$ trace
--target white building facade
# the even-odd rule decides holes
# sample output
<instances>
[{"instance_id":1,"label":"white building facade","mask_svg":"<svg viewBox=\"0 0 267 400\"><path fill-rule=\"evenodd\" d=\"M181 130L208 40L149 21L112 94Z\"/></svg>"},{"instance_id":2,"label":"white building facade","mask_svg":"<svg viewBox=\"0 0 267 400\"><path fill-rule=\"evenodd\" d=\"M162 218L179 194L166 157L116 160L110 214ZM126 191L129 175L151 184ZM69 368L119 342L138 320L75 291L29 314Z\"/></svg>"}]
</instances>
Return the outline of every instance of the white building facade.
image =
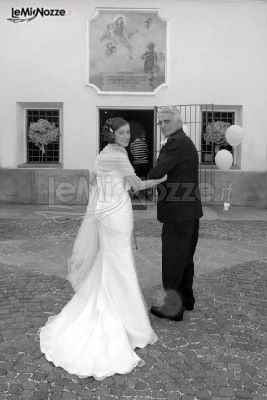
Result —
<instances>
[{"instance_id":1,"label":"white building facade","mask_svg":"<svg viewBox=\"0 0 267 400\"><path fill-rule=\"evenodd\" d=\"M106 116L121 115L142 122L149 133L152 155L151 164L155 162L160 139L156 124L157 107L165 105L176 105L181 109L186 126L199 151L201 172L203 185L210 184L215 188L209 196L208 202L218 204L226 200L219 194L222 187L231 184L232 204L249 204L255 200L255 192L264 193L266 189L267 149L266 119L267 101L267 49L266 45L267 29L267 2L258 0L151 0L106 1L86 0L44 1L44 9L62 9L66 11L65 15L38 16L30 21L13 22L9 20L16 9L21 10L21 2L2 0L0 6L2 19L1 24L1 108L0 159L1 175L0 202L45 204L50 202L49 185L53 181L54 188L63 183L69 191L68 203L73 204L86 203L86 198L79 198L74 194L81 176L88 177L88 171L93 168L95 158L101 147L101 126ZM97 10L109 10L120 15L129 10L156 12L166 23L165 84L150 92L100 92L88 82L88 73L93 67L90 63L90 19L97 14ZM228 171L220 171L215 167L213 155L205 155L205 145L203 141L203 125L210 115L243 127L244 137L242 144L233 150L234 166ZM27 138L27 130L30 122L36 120L36 116L54 121L60 130L59 140L40 158L40 153ZM40 2L32 1L31 8L40 7ZM69 183L75 188L71 192Z\"/></svg>"}]
</instances>

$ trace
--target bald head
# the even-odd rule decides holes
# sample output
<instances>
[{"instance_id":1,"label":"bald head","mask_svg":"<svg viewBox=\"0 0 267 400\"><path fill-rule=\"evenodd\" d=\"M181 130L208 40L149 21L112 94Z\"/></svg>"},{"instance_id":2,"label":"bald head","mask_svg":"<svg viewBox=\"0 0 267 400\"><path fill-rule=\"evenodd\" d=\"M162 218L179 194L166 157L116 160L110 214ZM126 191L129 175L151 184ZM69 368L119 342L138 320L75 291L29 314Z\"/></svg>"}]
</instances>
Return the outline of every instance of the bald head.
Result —
<instances>
[{"instance_id":1,"label":"bald head","mask_svg":"<svg viewBox=\"0 0 267 400\"><path fill-rule=\"evenodd\" d=\"M183 126L181 114L179 110L175 107L167 106L165 107L160 107L158 113L158 123L161 129L161 130L165 137L168 137L173 133L179 129L181 129Z\"/></svg>"}]
</instances>

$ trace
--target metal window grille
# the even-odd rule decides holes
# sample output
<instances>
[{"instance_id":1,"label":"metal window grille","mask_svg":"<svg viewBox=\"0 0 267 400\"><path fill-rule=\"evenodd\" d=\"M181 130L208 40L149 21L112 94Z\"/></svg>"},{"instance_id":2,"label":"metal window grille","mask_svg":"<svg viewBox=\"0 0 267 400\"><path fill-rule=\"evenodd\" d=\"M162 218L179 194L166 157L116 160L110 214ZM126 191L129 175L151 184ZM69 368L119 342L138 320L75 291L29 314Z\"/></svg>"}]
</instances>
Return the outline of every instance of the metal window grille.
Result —
<instances>
[{"instance_id":1,"label":"metal window grille","mask_svg":"<svg viewBox=\"0 0 267 400\"><path fill-rule=\"evenodd\" d=\"M204 138L204 133L206 132L206 128L209 123L218 121L227 122L231 124L231 125L235 123L235 112L231 111L209 111L205 110L207 111L202 111L202 120L201 143L201 162L205 164L215 164L215 145L212 143L207 144ZM229 144L224 146L220 146L220 149L224 148L228 150L233 154L233 148Z\"/></svg>"},{"instance_id":2,"label":"metal window grille","mask_svg":"<svg viewBox=\"0 0 267 400\"><path fill-rule=\"evenodd\" d=\"M52 143L45 145L45 151L44 155L39 147L29 140L28 134L28 130L31 122L38 122L39 119L45 119L52 123L55 123L55 126L60 128L60 110L52 109L26 109L26 137L27 159L27 163L41 163L46 164L55 163L59 163L60 159L59 155L60 143L60 138L58 137L56 141Z\"/></svg>"}]
</instances>

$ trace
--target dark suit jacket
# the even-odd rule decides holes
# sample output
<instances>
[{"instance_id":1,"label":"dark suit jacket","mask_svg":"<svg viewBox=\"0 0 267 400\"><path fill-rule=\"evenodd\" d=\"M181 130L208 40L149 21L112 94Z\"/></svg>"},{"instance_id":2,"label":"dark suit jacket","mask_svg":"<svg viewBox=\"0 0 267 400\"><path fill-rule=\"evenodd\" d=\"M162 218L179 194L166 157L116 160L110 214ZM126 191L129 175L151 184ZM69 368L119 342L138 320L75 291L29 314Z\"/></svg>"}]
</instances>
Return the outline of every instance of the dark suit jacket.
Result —
<instances>
[{"instance_id":1,"label":"dark suit jacket","mask_svg":"<svg viewBox=\"0 0 267 400\"><path fill-rule=\"evenodd\" d=\"M149 173L149 179L156 179L161 178L167 173L167 180L156 187L158 191L157 217L160 222L175 222L198 219L203 215L202 210L200 193L198 185L198 166L199 164L198 153L194 144L189 137L186 136L182 129L179 129L168 138L167 143L163 146L161 150L155 166Z\"/></svg>"}]
</instances>

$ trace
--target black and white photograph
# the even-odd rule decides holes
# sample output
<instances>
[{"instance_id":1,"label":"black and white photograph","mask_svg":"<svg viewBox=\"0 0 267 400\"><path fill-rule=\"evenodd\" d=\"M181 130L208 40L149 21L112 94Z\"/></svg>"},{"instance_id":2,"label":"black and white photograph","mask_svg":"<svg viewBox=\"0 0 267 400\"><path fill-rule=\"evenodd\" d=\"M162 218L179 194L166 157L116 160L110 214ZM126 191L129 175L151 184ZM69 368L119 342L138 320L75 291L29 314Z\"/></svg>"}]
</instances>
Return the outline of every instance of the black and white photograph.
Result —
<instances>
[{"instance_id":1,"label":"black and white photograph","mask_svg":"<svg viewBox=\"0 0 267 400\"><path fill-rule=\"evenodd\" d=\"M267 395L266 372L267 200L267 135L266 131L267 87L267 0L261 0L90 0L0 0L0 100L0 400L265 400Z\"/></svg>"}]
</instances>

